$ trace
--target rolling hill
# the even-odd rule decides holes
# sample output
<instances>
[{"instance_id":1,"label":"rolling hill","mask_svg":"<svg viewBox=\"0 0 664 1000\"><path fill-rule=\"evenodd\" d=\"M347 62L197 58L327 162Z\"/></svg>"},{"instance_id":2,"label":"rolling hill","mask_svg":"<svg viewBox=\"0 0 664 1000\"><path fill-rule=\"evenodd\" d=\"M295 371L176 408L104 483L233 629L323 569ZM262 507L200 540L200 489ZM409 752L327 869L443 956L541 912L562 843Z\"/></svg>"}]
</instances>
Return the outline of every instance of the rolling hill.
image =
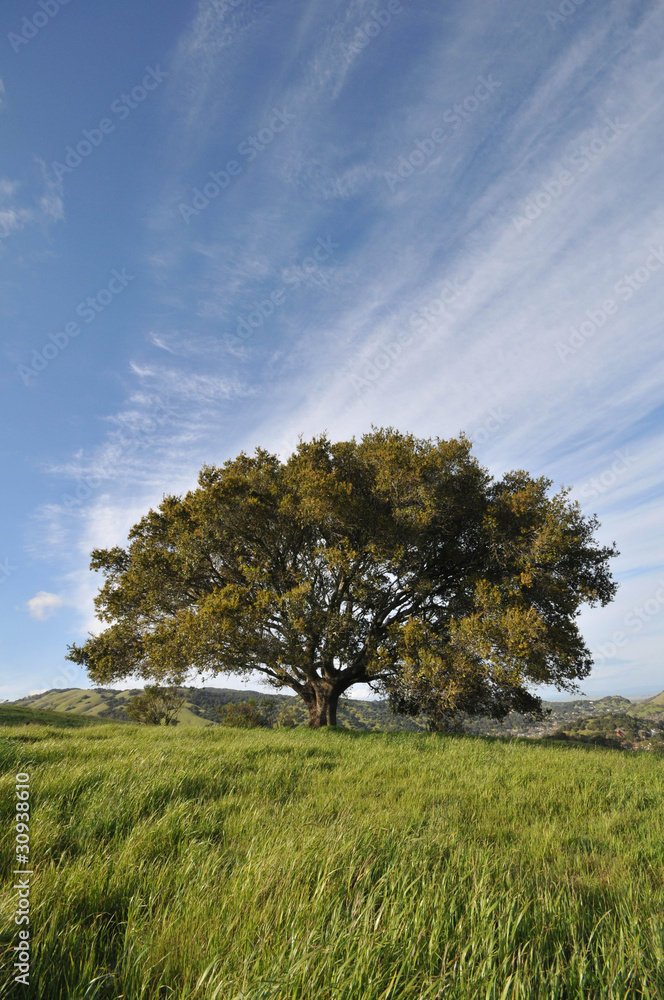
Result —
<instances>
[{"instance_id":1,"label":"rolling hill","mask_svg":"<svg viewBox=\"0 0 664 1000\"><path fill-rule=\"evenodd\" d=\"M578 720L620 712L650 720L664 720L664 691L652 697L638 702L619 696L609 696L594 700L577 699L543 703L550 713L543 723L535 723L516 713L511 713L502 724L489 719L467 720L464 727L469 734L499 736L512 735L534 737L548 735L559 729L567 729ZM140 689L121 691L103 688L83 689L72 688L52 690L20 699L12 704L17 707L43 710L98 720L129 722L124 706ZM252 697L270 707L270 714L275 715L285 704L293 708L298 724L306 725L307 713L301 700L292 696L210 687L202 688L184 687L188 699L177 717L182 726L213 727L219 720L219 709L229 702L242 702ZM392 715L386 701L367 701L347 699L340 703L338 717L339 725L349 729L369 731L421 731L427 728L424 717L414 719Z\"/></svg>"},{"instance_id":2,"label":"rolling hill","mask_svg":"<svg viewBox=\"0 0 664 1000\"><path fill-rule=\"evenodd\" d=\"M658 694L634 704L630 709L630 714L640 716L645 716L657 719L664 719L664 690Z\"/></svg>"},{"instance_id":3,"label":"rolling hill","mask_svg":"<svg viewBox=\"0 0 664 1000\"><path fill-rule=\"evenodd\" d=\"M87 690L72 688L68 689L56 689L21 699L13 703L18 706L36 708L122 722L130 722L124 707L131 697L140 693L140 689L122 691L100 688ZM308 718L306 708L299 698L283 695L271 695L249 690L243 691L219 688L185 688L187 699L177 718L181 725L208 727L218 724L220 707L230 702L243 702L252 697L258 702L268 703L274 715L285 705L292 707L298 724L305 725ZM345 728L369 731L421 731L427 728L425 720L392 715L386 702L375 701L346 700L339 703L338 724Z\"/></svg>"},{"instance_id":4,"label":"rolling hill","mask_svg":"<svg viewBox=\"0 0 664 1000\"><path fill-rule=\"evenodd\" d=\"M610 712L605 714L592 716L575 720L565 725L552 734L554 738L596 743L600 745L638 749L646 749L664 751L664 721L624 712Z\"/></svg>"},{"instance_id":5,"label":"rolling hill","mask_svg":"<svg viewBox=\"0 0 664 1000\"><path fill-rule=\"evenodd\" d=\"M27 706L0 704L0 726L42 725L60 728L78 728L89 726L108 724L109 720L87 716L76 713L68 713Z\"/></svg>"},{"instance_id":6,"label":"rolling hill","mask_svg":"<svg viewBox=\"0 0 664 1000\"><path fill-rule=\"evenodd\" d=\"M22 706L78 715L109 721L129 722L130 720L124 708L129 699L140 692L139 688L126 691L118 691L100 688L87 690L75 688L68 689L55 689L39 694L20 699L12 704ZM209 725L213 723L192 711L188 701L179 714L179 721L186 725Z\"/></svg>"}]
</instances>

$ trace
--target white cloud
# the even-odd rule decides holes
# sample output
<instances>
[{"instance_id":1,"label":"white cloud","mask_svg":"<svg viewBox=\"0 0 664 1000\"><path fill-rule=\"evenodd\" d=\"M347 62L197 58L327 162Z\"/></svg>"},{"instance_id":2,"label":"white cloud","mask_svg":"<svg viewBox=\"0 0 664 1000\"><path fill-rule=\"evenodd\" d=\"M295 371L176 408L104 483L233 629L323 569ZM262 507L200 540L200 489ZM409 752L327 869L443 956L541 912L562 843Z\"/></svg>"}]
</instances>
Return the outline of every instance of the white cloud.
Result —
<instances>
[{"instance_id":1,"label":"white cloud","mask_svg":"<svg viewBox=\"0 0 664 1000\"><path fill-rule=\"evenodd\" d=\"M44 621L50 618L55 614L57 609L63 605L64 601L62 597L58 595L44 591L40 591L32 598L26 602L31 617L37 620Z\"/></svg>"}]
</instances>

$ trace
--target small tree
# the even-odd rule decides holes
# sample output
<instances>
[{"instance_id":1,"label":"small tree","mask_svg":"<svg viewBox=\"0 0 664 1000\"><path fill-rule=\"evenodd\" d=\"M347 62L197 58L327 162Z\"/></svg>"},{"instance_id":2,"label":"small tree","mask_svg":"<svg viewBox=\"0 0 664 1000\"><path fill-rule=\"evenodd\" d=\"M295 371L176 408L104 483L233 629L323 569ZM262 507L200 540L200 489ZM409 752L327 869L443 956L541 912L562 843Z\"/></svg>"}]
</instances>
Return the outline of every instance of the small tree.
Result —
<instances>
[{"instance_id":1,"label":"small tree","mask_svg":"<svg viewBox=\"0 0 664 1000\"><path fill-rule=\"evenodd\" d=\"M230 702L222 706L219 711L220 717L220 724L227 727L248 728L269 727L269 720L262 707L257 704L255 698L251 697L247 702Z\"/></svg>"},{"instance_id":2,"label":"small tree","mask_svg":"<svg viewBox=\"0 0 664 1000\"><path fill-rule=\"evenodd\" d=\"M173 726L178 725L177 714L186 701L186 694L180 692L174 687L161 687L157 685L147 685L142 693L131 698L124 709L133 721L149 725L158 725Z\"/></svg>"},{"instance_id":3,"label":"small tree","mask_svg":"<svg viewBox=\"0 0 664 1000\"><path fill-rule=\"evenodd\" d=\"M332 444L325 436L301 444L286 462L262 450L201 471L198 488L183 497L168 496L130 531L130 547L94 550L90 567L107 577L95 601L97 614L109 627L80 646L71 645L68 658L84 666L97 684L137 674L178 684L191 672L248 676L257 670L277 689L289 686L306 702L311 727L335 725L339 698L355 684L364 683L384 692L400 713L426 713L434 726L449 726L462 713L503 718L510 710L541 714L541 700L528 691L531 685L555 685L559 690L578 691L577 680L589 675L593 660L576 623L582 605L608 604L616 591L607 564L617 549L595 543L596 517L586 518L564 489L550 497L551 481L517 470L496 481L475 461L467 438L423 440L383 428L356 440Z\"/></svg>"}]
</instances>

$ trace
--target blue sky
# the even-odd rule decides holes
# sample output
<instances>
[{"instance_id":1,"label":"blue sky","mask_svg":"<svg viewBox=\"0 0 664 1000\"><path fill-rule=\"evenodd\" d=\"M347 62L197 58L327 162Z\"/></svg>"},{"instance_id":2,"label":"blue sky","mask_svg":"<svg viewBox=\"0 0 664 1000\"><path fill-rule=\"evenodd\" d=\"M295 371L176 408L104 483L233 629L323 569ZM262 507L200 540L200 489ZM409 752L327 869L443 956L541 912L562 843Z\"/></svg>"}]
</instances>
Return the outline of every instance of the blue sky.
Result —
<instances>
[{"instance_id":1,"label":"blue sky","mask_svg":"<svg viewBox=\"0 0 664 1000\"><path fill-rule=\"evenodd\" d=\"M600 539L618 544L619 595L608 608L584 611L581 624L597 661L584 693L647 696L663 689L664 541L662 506L664 211L661 137L664 120L664 10L658 2L546 0L300 0L18 1L2 8L0 40L0 296L4 472L0 548L0 697L13 698L52 687L87 686L86 674L64 659L67 644L95 629L92 600L100 581L87 569L91 548L123 543L132 524L164 495L193 487L198 469L262 445L286 457L302 434L344 439L383 424L430 437L469 433L479 459L497 476L518 467L570 487L586 512L600 515Z\"/></svg>"}]
</instances>

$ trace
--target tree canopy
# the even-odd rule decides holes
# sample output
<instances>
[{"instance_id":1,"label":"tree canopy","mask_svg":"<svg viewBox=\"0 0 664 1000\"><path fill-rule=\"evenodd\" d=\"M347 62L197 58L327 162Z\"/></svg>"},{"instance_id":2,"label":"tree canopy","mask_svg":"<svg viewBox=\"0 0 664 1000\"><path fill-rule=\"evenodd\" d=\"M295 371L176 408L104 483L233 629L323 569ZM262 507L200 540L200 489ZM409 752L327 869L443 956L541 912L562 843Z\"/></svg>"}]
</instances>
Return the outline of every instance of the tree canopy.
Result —
<instances>
[{"instance_id":1,"label":"tree canopy","mask_svg":"<svg viewBox=\"0 0 664 1000\"><path fill-rule=\"evenodd\" d=\"M565 488L550 496L551 480L515 470L495 481L473 456L469 439L422 439L390 429L376 429L357 440L333 443L324 435L300 444L286 462L262 449L201 471L197 488L182 497L168 496L131 529L128 547L93 550L90 567L107 577L95 600L97 615L108 627L81 646L70 645L68 658L87 667L90 678L102 685L131 675L179 685L193 673L249 675L256 670L276 688L291 687L308 705L311 727L335 724L338 698L353 685L366 682L388 697L396 712L427 715L433 728L449 727L461 713L502 718L511 710L538 715L542 703L528 688L545 683L573 693L593 663L576 622L582 605L607 604L616 591L607 562L618 550L596 543L597 518L584 516Z\"/></svg>"}]
</instances>

